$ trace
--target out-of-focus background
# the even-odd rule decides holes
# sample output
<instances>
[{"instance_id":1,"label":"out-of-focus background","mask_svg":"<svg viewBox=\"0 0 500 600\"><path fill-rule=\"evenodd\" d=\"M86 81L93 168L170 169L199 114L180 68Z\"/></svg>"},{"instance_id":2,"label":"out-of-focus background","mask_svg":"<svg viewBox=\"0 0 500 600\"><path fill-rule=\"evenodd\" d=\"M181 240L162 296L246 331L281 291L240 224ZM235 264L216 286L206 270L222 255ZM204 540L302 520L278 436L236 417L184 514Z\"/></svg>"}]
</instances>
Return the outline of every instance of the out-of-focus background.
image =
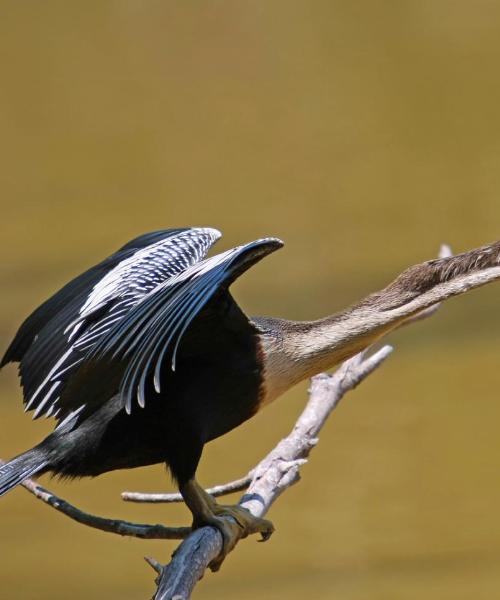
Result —
<instances>
[{"instance_id":1,"label":"out-of-focus background","mask_svg":"<svg viewBox=\"0 0 500 600\"><path fill-rule=\"evenodd\" d=\"M218 249L266 235L281 236L287 247L248 272L233 290L247 312L307 320L329 314L384 285L403 267L433 257L444 240L458 252L500 237L500 4L486 0L341 1L203 2L138 1L42 2L11 0L0 6L0 195L2 204L0 341L3 352L24 316L66 281L141 232L170 226L211 225L225 232ZM283 496L270 512L278 531L268 545L246 540L226 562L220 574L205 576L194 597L209 599L448 599L492 599L500 594L500 451L499 286L493 286L448 303L436 317L391 336L396 350L389 362L345 401L326 428L299 485ZM175 544L124 539L76 525L18 489L0 501L0 596L11 599L146 598L153 590L153 573L140 558L149 554L165 562ZM207 485L243 475L289 430L306 400L306 383L205 450L199 477ZM172 488L162 466L71 483L50 482L51 488L88 511L145 522L186 523L189 515L183 507L126 505L118 494L124 489L157 491ZM0 457L8 458L40 440L52 425L24 416L14 366L0 377Z\"/></svg>"}]
</instances>

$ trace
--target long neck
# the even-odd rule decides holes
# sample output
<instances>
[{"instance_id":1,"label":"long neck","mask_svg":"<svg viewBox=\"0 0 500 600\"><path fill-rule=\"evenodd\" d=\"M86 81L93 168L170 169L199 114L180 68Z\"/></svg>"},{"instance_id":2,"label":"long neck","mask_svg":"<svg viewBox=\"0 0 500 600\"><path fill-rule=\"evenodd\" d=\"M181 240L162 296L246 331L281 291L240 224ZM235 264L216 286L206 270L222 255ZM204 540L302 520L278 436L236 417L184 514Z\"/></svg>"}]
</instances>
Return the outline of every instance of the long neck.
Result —
<instances>
[{"instance_id":1,"label":"long neck","mask_svg":"<svg viewBox=\"0 0 500 600\"><path fill-rule=\"evenodd\" d=\"M369 296L351 308L321 320L306 322L298 322L267 318L257 318L253 319L259 331L264 376L262 402L269 402L300 381L334 366L362 350L385 334L416 314L446 299L500 278L500 241L459 255L434 260L409 268L384 289Z\"/></svg>"},{"instance_id":2,"label":"long neck","mask_svg":"<svg viewBox=\"0 0 500 600\"><path fill-rule=\"evenodd\" d=\"M294 385L301 381L335 366L364 349L397 325L399 321L383 320L375 321L375 314L369 309L355 307L346 311L315 321L302 322L265 318L253 318L261 332L260 339L264 365L264 403L270 402Z\"/></svg>"}]
</instances>

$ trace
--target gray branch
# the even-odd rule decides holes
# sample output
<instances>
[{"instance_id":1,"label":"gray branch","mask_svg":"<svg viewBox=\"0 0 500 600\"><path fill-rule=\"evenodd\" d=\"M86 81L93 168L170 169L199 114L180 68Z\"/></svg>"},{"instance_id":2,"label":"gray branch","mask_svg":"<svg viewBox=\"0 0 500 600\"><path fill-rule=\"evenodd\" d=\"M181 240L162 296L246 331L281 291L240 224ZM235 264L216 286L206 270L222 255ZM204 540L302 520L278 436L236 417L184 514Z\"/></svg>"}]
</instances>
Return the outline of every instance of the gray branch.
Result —
<instances>
[{"instance_id":1,"label":"gray branch","mask_svg":"<svg viewBox=\"0 0 500 600\"><path fill-rule=\"evenodd\" d=\"M130 492L123 492L121 496L123 500L131 502L144 503L177 503L184 502L182 495L179 493L152 493ZM220 485L205 489L212 497L219 497L247 489L252 480L253 474L253 469L245 476L239 479Z\"/></svg>"},{"instance_id":2,"label":"gray branch","mask_svg":"<svg viewBox=\"0 0 500 600\"><path fill-rule=\"evenodd\" d=\"M21 485L38 499L75 521L79 523L99 530L124 536L130 536L145 539L185 539L191 532L191 527L168 527L158 524L140 524L117 519L108 519L85 512L59 497L43 487L35 479L27 479ZM5 463L0 459L0 465Z\"/></svg>"},{"instance_id":3,"label":"gray branch","mask_svg":"<svg viewBox=\"0 0 500 600\"><path fill-rule=\"evenodd\" d=\"M239 504L250 511L254 516L261 517L265 515L275 500L288 488L299 480L299 470L306 462L310 452L317 442L317 437L330 414L346 393L354 388L384 362L393 349L389 346L385 346L369 357L363 352L347 361L332 375L318 375L312 379L309 401L290 434L279 443L254 469L251 483ZM154 600L187 600L208 566L222 551L222 537L217 529L210 527L203 527L191 533L176 550L170 563L159 570L158 587ZM157 562L154 570L158 570Z\"/></svg>"},{"instance_id":4,"label":"gray branch","mask_svg":"<svg viewBox=\"0 0 500 600\"><path fill-rule=\"evenodd\" d=\"M392 351L391 346L384 346L372 355L362 352L344 362L333 375L318 375L312 379L308 403L296 423L291 433L272 450L246 478L209 490L218 495L242 489L251 483L239 503L257 517L263 517L277 498L287 489L299 480L300 467L304 465L326 420L347 392L353 389L382 364ZM431 316L442 301L493 281L500 279L500 242L450 258L448 252L442 250L441 258L407 269L389 286L367 298L358 305L370 318L364 335L374 330L386 331L391 326L403 325ZM41 487L34 481L28 480L22 485L38 498L78 522L109 532L145 538L176 539L185 538L175 552L170 563L164 567L149 557L148 562L158 573L155 600L187 600L207 567L222 551L222 537L217 529L207 526L191 532L190 528L169 528L158 525L136 524L118 520L106 519L85 513ZM165 501L165 497L151 499L151 495L126 493L125 499L133 501ZM179 501L178 494L167 495L167 501Z\"/></svg>"},{"instance_id":5,"label":"gray branch","mask_svg":"<svg viewBox=\"0 0 500 600\"><path fill-rule=\"evenodd\" d=\"M289 487L298 481L300 467L307 462L308 455L317 442L317 436L332 411L348 391L353 389L382 364L393 349L389 346L385 346L373 355L367 356L365 351L344 362L333 375L318 375L312 379L309 401L289 436L281 441L254 470L251 484L239 503L257 517L263 517L277 498ZM442 246L439 259L418 265L407 270L385 289L367 298L360 306L366 306L371 313L371 328L375 329L391 323L401 326L426 318L434 314L444 300L500 279L500 242L452 258L448 247ZM200 580L209 564L220 554L222 547L222 537L217 529L210 527L204 527L195 531L184 540L174 553L170 563L164 567L155 562L155 570L159 573L154 600L188 600L196 584Z\"/></svg>"}]
</instances>

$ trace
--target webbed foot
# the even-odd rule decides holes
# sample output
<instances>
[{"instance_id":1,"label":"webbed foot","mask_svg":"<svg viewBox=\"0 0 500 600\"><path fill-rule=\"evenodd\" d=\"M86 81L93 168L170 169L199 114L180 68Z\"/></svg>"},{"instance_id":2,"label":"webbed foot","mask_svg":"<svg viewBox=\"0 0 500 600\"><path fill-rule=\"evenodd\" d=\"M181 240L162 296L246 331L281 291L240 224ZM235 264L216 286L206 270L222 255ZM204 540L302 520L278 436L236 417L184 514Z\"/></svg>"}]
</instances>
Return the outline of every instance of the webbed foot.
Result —
<instances>
[{"instance_id":1,"label":"webbed foot","mask_svg":"<svg viewBox=\"0 0 500 600\"><path fill-rule=\"evenodd\" d=\"M209 566L212 571L218 571L226 556L235 546L239 540L255 533L261 533L261 541L267 541L275 530L271 521L254 516L246 509L238 505L220 505L198 485L193 479L180 490L193 514L193 530L208 525L215 527L220 531L223 539L223 547L221 553Z\"/></svg>"}]
</instances>

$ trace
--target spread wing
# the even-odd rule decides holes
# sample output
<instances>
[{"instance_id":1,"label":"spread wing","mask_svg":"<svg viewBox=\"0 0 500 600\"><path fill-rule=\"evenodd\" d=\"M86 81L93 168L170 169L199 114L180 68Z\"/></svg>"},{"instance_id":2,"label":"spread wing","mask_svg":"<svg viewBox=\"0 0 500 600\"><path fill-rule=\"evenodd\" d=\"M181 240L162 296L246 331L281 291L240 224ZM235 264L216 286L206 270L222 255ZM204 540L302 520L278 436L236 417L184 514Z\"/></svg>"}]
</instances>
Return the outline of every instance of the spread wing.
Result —
<instances>
[{"instance_id":1,"label":"spread wing","mask_svg":"<svg viewBox=\"0 0 500 600\"><path fill-rule=\"evenodd\" d=\"M137 251L161 240L185 231L185 229L171 229L152 232L138 237L128 243L113 254L98 264L92 267L68 283L39 307L24 321L6 352L0 364L0 368L10 362L20 362L35 339L49 321L53 321L52 326L56 324L54 320L66 326L77 315L82 302L82 298L86 298L91 292L95 284L122 261L130 257Z\"/></svg>"},{"instance_id":2,"label":"spread wing","mask_svg":"<svg viewBox=\"0 0 500 600\"><path fill-rule=\"evenodd\" d=\"M40 307L24 322L5 355L1 365L11 361L19 361L26 409L35 411L34 417L53 414L58 416L62 409L58 401L70 376L76 372L92 348L121 322L132 309L162 284L203 259L211 246L221 235L216 229L192 228L160 231L144 235L130 242L116 253L70 282Z\"/></svg>"},{"instance_id":3,"label":"spread wing","mask_svg":"<svg viewBox=\"0 0 500 600\"><path fill-rule=\"evenodd\" d=\"M113 395L118 391L123 406L130 414L135 401L142 408L147 400L146 395L154 389L156 393L168 391L163 389L162 366L169 365L174 372L179 345L184 334L196 316L200 314L208 303L218 301L218 295L226 293L229 286L238 276L262 258L282 246L282 242L274 238L267 238L237 247L193 265L160 284L131 309L123 319L98 340L88 353L79 373L75 375L73 386L82 390L81 382L101 382L104 369L111 380L110 389L115 385ZM60 400L64 405L64 413L61 425L70 421L85 408L85 414L94 410L103 401L93 394L68 394Z\"/></svg>"}]
</instances>

